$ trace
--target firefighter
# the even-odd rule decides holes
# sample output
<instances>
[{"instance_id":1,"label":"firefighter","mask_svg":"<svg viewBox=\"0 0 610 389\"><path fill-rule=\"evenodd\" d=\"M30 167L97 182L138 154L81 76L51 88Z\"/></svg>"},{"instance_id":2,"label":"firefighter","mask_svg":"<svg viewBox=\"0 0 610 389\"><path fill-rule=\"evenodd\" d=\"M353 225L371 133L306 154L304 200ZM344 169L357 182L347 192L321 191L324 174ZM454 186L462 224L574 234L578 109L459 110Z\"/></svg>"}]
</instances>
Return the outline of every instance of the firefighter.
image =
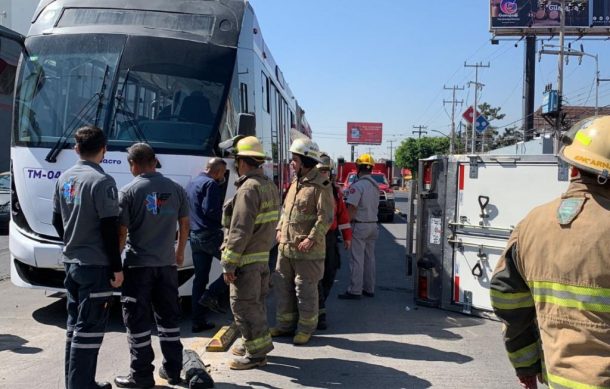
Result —
<instances>
[{"instance_id":1,"label":"firefighter","mask_svg":"<svg viewBox=\"0 0 610 389\"><path fill-rule=\"evenodd\" d=\"M67 340L65 350L65 388L70 389L92 389L96 388L111 389L111 384L107 382L95 383L95 376L98 355L109 314L109 304L112 297L112 287L119 288L123 281L122 263L119 250L118 227L119 206L118 201L118 193L114 179L105 173L99 165L104 158L107 140L102 130L96 127L86 126L77 130L75 134L75 150L79 157L79 161L59 177L54 193L52 223L64 243L63 258L66 274L64 283L67 297Z\"/></svg>"},{"instance_id":2,"label":"firefighter","mask_svg":"<svg viewBox=\"0 0 610 389\"><path fill-rule=\"evenodd\" d=\"M504 323L504 340L509 359L515 369L519 381L524 388L537 388L536 378L547 381L550 388L610 388L609 326L610 320L610 268L608 259L610 255L607 238L610 234L610 116L597 116L577 123L568 133L566 144L558 155L571 166L571 181L567 190L560 198L532 210L514 229L491 279L491 300L495 313Z\"/></svg>"},{"instance_id":3,"label":"firefighter","mask_svg":"<svg viewBox=\"0 0 610 389\"><path fill-rule=\"evenodd\" d=\"M279 218L280 201L277 187L264 173L262 165L266 159L262 144L256 137L250 136L239 140L235 147L235 167L239 176L236 182L237 190L234 197L224 205L223 224L228 230L223 244L221 260L225 282L230 284L230 300L235 322L241 334L242 341L234 346L231 350L237 357L230 362L230 368L236 370L250 369L267 364L267 354L274 349L267 322L266 299L269 289L270 270L268 265L269 253L274 243L274 230Z\"/></svg>"},{"instance_id":4,"label":"firefighter","mask_svg":"<svg viewBox=\"0 0 610 389\"><path fill-rule=\"evenodd\" d=\"M156 171L157 161L154 150L147 143L137 143L128 148L127 160L134 179L120 190L120 237L121 247L126 247L124 266L125 276L121 299L130 352L130 375L115 377L115 384L122 388L154 388L153 366L154 354L151 343L153 315L163 356L163 364L158 373L171 384L181 383L182 355L183 347L180 340L180 315L177 266L183 265L185 248L189 232L189 206L186 191L180 185ZM177 224L179 228L176 236Z\"/></svg>"},{"instance_id":5,"label":"firefighter","mask_svg":"<svg viewBox=\"0 0 610 389\"><path fill-rule=\"evenodd\" d=\"M349 218L349 214L345 205L342 194L334 181L334 166L333 162L328 154L322 152L321 157L322 162L316 165L322 176L330 180L333 192L333 196L335 203L335 211L332 225L326 235L326 251L324 265L324 275L318 286L319 300L319 312L317 329L323 330L327 328L325 303L329 295L334 282L336 273L340 266L340 255L337 243L337 237L339 232L342 234L343 244L346 250L349 250L351 246L352 232Z\"/></svg>"},{"instance_id":6,"label":"firefighter","mask_svg":"<svg viewBox=\"0 0 610 389\"><path fill-rule=\"evenodd\" d=\"M360 299L362 295L374 298L376 273L375 262L375 245L378 235L377 217L379 202L379 191L378 184L371 175L375 162L371 154L363 154L356 160L357 172L357 181L350 186L346 202L352 225L352 238L350 266L350 283L345 293L339 295L339 299Z\"/></svg>"},{"instance_id":7,"label":"firefighter","mask_svg":"<svg viewBox=\"0 0 610 389\"><path fill-rule=\"evenodd\" d=\"M279 243L279 249L274 286L276 291L277 301L276 326L271 331L272 336L289 336L294 334L293 344L298 345L306 344L317 327L318 317L318 284L324 273L324 261L326 249L326 234L333 221L334 203L330 180L319 173L316 164L321 162L318 146L309 139L296 139L291 146L292 160L291 164L296 174L286 196L282 215L278 224L276 238Z\"/></svg>"}]
</instances>

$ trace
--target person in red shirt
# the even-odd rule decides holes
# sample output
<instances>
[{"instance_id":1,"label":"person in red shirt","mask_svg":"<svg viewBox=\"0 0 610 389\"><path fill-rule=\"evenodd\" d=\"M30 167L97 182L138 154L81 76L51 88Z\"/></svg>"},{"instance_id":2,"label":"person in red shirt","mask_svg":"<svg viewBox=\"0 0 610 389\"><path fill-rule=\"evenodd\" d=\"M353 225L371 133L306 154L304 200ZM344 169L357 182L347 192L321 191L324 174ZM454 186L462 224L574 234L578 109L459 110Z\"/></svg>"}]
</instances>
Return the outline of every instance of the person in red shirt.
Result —
<instances>
[{"instance_id":1,"label":"person in red shirt","mask_svg":"<svg viewBox=\"0 0 610 389\"><path fill-rule=\"evenodd\" d=\"M334 282L336 273L340 266L340 255L337 240L339 232L342 234L343 243L346 250L350 249L352 237L352 233L349 214L340 190L334 181L334 166L333 162L328 154L322 152L321 157L322 162L316 166L322 175L332 181L333 195L335 202L335 211L332 225L326 235L326 251L324 267L324 274L322 280L318 283L319 305L319 315L317 329L322 330L327 329L325 301L326 301Z\"/></svg>"}]
</instances>

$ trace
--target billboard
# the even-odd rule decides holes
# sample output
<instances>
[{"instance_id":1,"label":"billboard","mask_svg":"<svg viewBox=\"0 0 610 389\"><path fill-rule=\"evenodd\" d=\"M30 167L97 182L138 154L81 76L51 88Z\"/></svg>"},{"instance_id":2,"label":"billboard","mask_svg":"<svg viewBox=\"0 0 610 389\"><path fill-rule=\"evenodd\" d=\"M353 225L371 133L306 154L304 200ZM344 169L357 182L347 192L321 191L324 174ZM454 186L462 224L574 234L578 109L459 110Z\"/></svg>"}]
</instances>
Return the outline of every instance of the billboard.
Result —
<instances>
[{"instance_id":1,"label":"billboard","mask_svg":"<svg viewBox=\"0 0 610 389\"><path fill-rule=\"evenodd\" d=\"M357 144L380 145L382 142L382 123L354 122L347 122L347 144Z\"/></svg>"},{"instance_id":2,"label":"billboard","mask_svg":"<svg viewBox=\"0 0 610 389\"><path fill-rule=\"evenodd\" d=\"M522 35L526 34L545 35L557 34L560 26L561 2L557 0L490 0L490 29L496 35ZM610 27L610 0L573 0L565 2L565 33L572 35L607 35Z\"/></svg>"}]
</instances>

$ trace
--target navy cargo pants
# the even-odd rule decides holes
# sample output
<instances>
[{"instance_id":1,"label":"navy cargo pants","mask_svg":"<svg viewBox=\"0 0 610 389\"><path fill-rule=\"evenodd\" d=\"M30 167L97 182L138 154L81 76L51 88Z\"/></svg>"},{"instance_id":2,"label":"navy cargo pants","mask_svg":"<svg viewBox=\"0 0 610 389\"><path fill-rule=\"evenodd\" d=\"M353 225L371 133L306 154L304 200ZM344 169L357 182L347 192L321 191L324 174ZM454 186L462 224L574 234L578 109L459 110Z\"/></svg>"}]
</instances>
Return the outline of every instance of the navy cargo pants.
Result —
<instances>
[{"instance_id":1,"label":"navy cargo pants","mask_svg":"<svg viewBox=\"0 0 610 389\"><path fill-rule=\"evenodd\" d=\"M65 381L67 389L82 389L97 388L95 381L96 369L98 354L104 335L106 325L109 315L109 303L112 296L112 289L110 283L110 271L108 267L102 266L82 266L78 264L65 264L66 276L64 283L67 294L67 336L65 352Z\"/></svg>"},{"instance_id":2,"label":"navy cargo pants","mask_svg":"<svg viewBox=\"0 0 610 389\"><path fill-rule=\"evenodd\" d=\"M122 288L122 297L123 319L126 326L131 357L130 372L133 378L137 381L153 379L154 365L154 354L151 344L151 329L153 322L153 315L157 326L157 330L163 356L163 366L170 377L179 376L182 366L182 351L183 347L180 340L179 318L180 314L178 295L178 274L176 266L164 266L160 267L132 267L124 270L125 279Z\"/></svg>"},{"instance_id":3,"label":"navy cargo pants","mask_svg":"<svg viewBox=\"0 0 610 389\"><path fill-rule=\"evenodd\" d=\"M338 230L329 230L326 235L326 250L324 266L324 274L322 279L318 285L319 311L320 316L325 315L326 313L325 303L329 295L334 282L337 271L340 267L340 256L339 249L337 245L337 238Z\"/></svg>"}]
</instances>

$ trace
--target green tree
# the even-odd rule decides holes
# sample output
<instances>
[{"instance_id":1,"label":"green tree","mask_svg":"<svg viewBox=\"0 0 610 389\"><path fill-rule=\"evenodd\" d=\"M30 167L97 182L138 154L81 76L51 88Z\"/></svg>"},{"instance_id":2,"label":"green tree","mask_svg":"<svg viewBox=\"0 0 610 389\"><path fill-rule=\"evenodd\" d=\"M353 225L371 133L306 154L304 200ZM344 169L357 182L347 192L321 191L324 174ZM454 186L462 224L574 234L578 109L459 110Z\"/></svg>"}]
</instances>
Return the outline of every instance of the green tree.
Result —
<instances>
[{"instance_id":1,"label":"green tree","mask_svg":"<svg viewBox=\"0 0 610 389\"><path fill-rule=\"evenodd\" d=\"M395 157L396 164L402 168L409 168L415 176L416 172L417 172L419 159L426 158L435 155L440 155L447 154L449 149L449 137L423 137L418 139L414 138L408 138L402 141L400 145L397 147Z\"/></svg>"}]
</instances>

